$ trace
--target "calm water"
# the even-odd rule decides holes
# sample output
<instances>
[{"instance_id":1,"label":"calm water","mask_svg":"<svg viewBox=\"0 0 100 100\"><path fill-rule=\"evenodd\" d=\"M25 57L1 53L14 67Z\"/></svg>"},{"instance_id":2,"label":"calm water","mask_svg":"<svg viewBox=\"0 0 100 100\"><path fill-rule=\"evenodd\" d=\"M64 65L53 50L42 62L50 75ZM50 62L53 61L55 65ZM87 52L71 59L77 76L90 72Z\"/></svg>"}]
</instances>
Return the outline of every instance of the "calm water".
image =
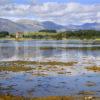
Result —
<instances>
[{"instance_id":1,"label":"calm water","mask_svg":"<svg viewBox=\"0 0 100 100\"><path fill-rule=\"evenodd\" d=\"M100 66L100 44L92 43L88 43L81 41L76 40L72 41L73 40L67 41L56 41L40 40L42 41L36 40L32 40L34 41L25 41L21 42L9 41L0 41L0 61L2 64L2 61L14 61L18 60L25 61L50 61L54 61L69 62L74 61L78 62L74 67L73 65L73 69L69 68L67 69L73 73L70 75L61 75L51 74L47 76L34 76L32 75L32 71L30 72L0 72L0 87L1 85L0 92L1 94L10 93L15 95L34 96L32 97L43 96L52 96L50 95L57 96L77 95L79 95L79 92L84 91L91 91L95 93L91 95L98 96L100 96L100 73L90 72L92 71L88 71L83 67L88 66L94 66L92 65ZM84 85L88 82L92 82L96 84L95 86L89 86L91 87ZM2 89L2 87L4 88L6 89ZM7 88L10 87L10 89Z\"/></svg>"},{"instance_id":2,"label":"calm water","mask_svg":"<svg viewBox=\"0 0 100 100\"><path fill-rule=\"evenodd\" d=\"M45 40L47 41L40 40L42 41L35 40L31 41L17 42L13 41L9 41L5 40L7 41L0 41L0 58L1 62L2 60L6 61L11 60L33 60L31 61L37 60L39 61L44 59L45 58L49 59L54 60L54 59L63 61L76 60L81 61L84 57L95 58L93 59L98 58L100 57L100 44L88 43L84 43L81 41L75 40L77 41L71 41L73 40L67 41L60 41L62 40L57 41L49 40L50 41ZM46 48L48 49L45 49Z\"/></svg>"}]
</instances>

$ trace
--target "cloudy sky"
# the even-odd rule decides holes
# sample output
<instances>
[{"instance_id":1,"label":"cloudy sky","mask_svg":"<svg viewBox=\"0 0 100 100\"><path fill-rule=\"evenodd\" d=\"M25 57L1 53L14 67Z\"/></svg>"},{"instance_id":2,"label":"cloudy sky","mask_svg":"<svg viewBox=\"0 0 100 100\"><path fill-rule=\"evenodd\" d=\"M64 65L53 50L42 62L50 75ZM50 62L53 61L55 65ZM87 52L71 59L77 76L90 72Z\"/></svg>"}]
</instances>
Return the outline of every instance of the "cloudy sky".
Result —
<instances>
[{"instance_id":1,"label":"cloudy sky","mask_svg":"<svg viewBox=\"0 0 100 100\"><path fill-rule=\"evenodd\" d=\"M100 0L0 0L0 16L1 18L5 18L14 20L21 19L29 19L38 20L45 21L43 20L53 21L57 23L64 24L81 24L85 23L100 22Z\"/></svg>"}]
</instances>

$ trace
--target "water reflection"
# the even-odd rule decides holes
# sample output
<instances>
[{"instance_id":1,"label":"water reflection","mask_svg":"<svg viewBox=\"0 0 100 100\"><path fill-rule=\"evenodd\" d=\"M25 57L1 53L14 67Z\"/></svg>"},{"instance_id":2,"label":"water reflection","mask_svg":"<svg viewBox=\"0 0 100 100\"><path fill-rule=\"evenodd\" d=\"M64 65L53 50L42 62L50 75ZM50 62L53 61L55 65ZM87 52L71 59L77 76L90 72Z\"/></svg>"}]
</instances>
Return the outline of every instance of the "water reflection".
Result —
<instances>
[{"instance_id":1,"label":"water reflection","mask_svg":"<svg viewBox=\"0 0 100 100\"><path fill-rule=\"evenodd\" d=\"M92 44L80 43L79 42L75 44L76 43L72 41L68 42L70 41L39 41L35 40L37 41L26 41L22 42L8 41L0 41L0 60L5 60L9 59L14 60L14 58L17 60L42 60L44 58L53 58L57 59L58 57L58 60L72 60L70 59L78 60L76 59L82 60L82 58L86 56L86 57L90 56L91 57L99 57L100 55L100 50L98 49L100 46L99 44L94 44L96 45Z\"/></svg>"}]
</instances>

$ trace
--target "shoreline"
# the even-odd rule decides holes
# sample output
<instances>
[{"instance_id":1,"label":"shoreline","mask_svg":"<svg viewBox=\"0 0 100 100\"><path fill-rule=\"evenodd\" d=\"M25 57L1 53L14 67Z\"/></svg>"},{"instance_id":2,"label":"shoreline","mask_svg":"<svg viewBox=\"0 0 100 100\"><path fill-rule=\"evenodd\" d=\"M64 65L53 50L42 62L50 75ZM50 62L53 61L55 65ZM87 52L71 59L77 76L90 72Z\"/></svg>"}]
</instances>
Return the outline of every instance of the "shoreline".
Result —
<instances>
[{"instance_id":1,"label":"shoreline","mask_svg":"<svg viewBox=\"0 0 100 100\"><path fill-rule=\"evenodd\" d=\"M58 40L56 41L63 40L75 40L88 41L92 41L90 40L95 41L100 41L100 38L93 39L89 38L91 39L87 39L83 38L85 39L75 38L70 38L64 39L66 38L58 39L46 38L40 38L42 39L34 38L18 38L20 39L12 38L0 38L0 40Z\"/></svg>"}]
</instances>

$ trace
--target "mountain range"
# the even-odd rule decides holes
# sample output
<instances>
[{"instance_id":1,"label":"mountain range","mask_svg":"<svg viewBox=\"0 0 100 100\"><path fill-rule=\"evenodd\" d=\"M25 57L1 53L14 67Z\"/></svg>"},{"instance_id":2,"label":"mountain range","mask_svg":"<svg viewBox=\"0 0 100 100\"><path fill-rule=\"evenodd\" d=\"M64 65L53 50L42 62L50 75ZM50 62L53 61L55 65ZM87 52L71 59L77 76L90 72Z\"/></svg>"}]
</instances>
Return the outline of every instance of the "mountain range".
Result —
<instances>
[{"instance_id":1,"label":"mountain range","mask_svg":"<svg viewBox=\"0 0 100 100\"><path fill-rule=\"evenodd\" d=\"M50 21L46 21L42 22L26 19L21 19L16 21L12 21L8 19L0 18L0 31L7 31L12 33L19 32L32 32L41 30L45 29L52 30L63 31L78 30L100 30L100 23L86 23L82 25L60 25L56 23Z\"/></svg>"}]
</instances>

